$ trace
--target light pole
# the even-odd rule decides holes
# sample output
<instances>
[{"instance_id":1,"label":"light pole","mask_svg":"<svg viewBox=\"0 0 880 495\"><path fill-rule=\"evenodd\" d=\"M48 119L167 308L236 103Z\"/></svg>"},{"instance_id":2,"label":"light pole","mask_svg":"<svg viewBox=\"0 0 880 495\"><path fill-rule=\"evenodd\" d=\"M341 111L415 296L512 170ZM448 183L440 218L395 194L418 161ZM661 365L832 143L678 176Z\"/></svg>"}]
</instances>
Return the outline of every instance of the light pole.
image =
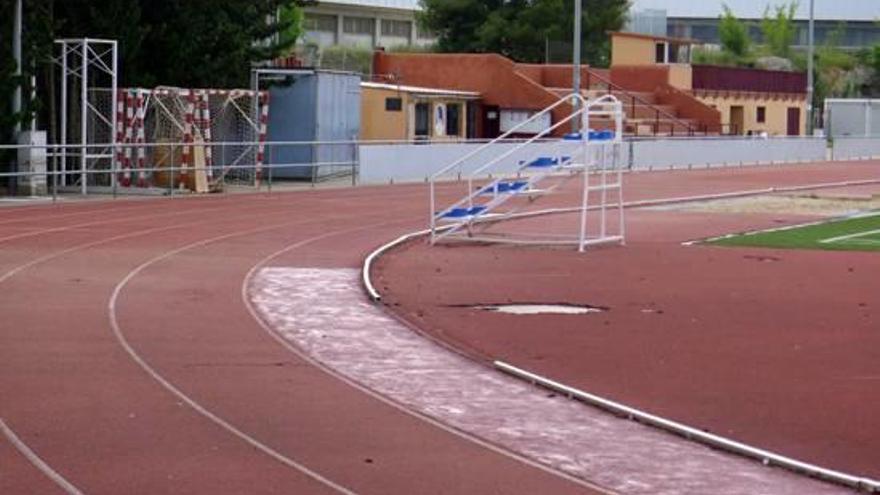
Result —
<instances>
[{"instance_id":1,"label":"light pole","mask_svg":"<svg viewBox=\"0 0 880 495\"><path fill-rule=\"evenodd\" d=\"M22 0L16 0L14 14L13 38L12 43L13 55L16 65L15 76L18 80L13 94L12 109L13 113L17 115L20 114L22 106L22 86L20 78L22 74L22 13ZM16 140L21 128L20 122L16 122L14 129Z\"/></svg>"},{"instance_id":2,"label":"light pole","mask_svg":"<svg viewBox=\"0 0 880 495\"><path fill-rule=\"evenodd\" d=\"M573 93L579 95L581 85L580 76L581 48L582 12L582 0L574 0L574 24L573 47ZM578 119L572 119L572 131L575 132L579 131ZM579 99L575 99L573 106L575 111L579 110Z\"/></svg>"},{"instance_id":3,"label":"light pole","mask_svg":"<svg viewBox=\"0 0 880 495\"><path fill-rule=\"evenodd\" d=\"M806 127L807 135L810 136L813 134L814 114L814 41L814 0L810 0L809 14L808 35L807 86L807 104Z\"/></svg>"}]
</instances>

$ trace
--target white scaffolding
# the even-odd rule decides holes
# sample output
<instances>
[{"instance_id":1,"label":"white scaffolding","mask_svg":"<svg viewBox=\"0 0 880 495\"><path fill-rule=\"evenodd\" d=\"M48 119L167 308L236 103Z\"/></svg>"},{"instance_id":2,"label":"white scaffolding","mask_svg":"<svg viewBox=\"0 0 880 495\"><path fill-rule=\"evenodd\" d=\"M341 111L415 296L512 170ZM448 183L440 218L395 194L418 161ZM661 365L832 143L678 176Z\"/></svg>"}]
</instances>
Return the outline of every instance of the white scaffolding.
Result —
<instances>
[{"instance_id":1,"label":"white scaffolding","mask_svg":"<svg viewBox=\"0 0 880 495\"><path fill-rule=\"evenodd\" d=\"M83 38L79 39L59 39L54 42L60 49L60 54L53 60L61 69L60 143L59 159L56 163L56 172L60 172L60 186L66 186L70 182L75 184L77 175L82 194L88 194L89 171L102 167L111 168L116 145L117 103L114 97L109 106L95 104L94 94L105 93L111 95L116 94L118 82L118 50L117 41L113 40ZM116 174L109 173L110 180L115 186ZM80 145L69 148L65 145ZM70 176L71 171L79 173Z\"/></svg>"}]
</instances>

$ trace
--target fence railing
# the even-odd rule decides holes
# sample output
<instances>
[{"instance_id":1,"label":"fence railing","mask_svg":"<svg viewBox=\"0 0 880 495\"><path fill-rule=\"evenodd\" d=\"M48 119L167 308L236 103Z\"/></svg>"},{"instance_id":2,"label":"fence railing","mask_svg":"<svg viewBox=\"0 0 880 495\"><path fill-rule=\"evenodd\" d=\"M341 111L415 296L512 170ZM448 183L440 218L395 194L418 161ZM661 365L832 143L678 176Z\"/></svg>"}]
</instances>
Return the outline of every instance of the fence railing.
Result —
<instances>
[{"instance_id":1,"label":"fence railing","mask_svg":"<svg viewBox=\"0 0 880 495\"><path fill-rule=\"evenodd\" d=\"M117 145L0 145L0 195L42 196L56 198L67 195L185 195L194 192L196 179L202 182L202 190L219 192L260 191L289 188L423 182L433 175L439 180L461 180L488 161L484 159L467 160L458 168L441 173L444 167L486 144L486 140L435 141L431 142L396 140L374 141L351 140L345 141L263 142L265 157L260 163L254 153L236 163L221 164L218 160L211 169L200 162L182 163L179 150L194 143L152 143ZM880 158L880 138L835 139L830 143L819 137L781 137L759 138L711 136L694 138L629 138L623 147L627 168L638 170L755 164ZM144 166L125 167L108 152L106 158L92 161L83 170L76 155L86 149L89 154L101 155L100 151L117 151L122 148L149 148L148 156L171 156L167 162L144 161ZM227 147L231 150L260 144L252 142L211 142L215 157ZM522 144L525 139L510 139L495 144L501 154ZM558 138L535 140L534 147L553 147ZM10 165L17 157L21 157L18 171ZM141 172L148 180L140 185L136 179ZM304 153L303 158L289 159L295 153ZM134 179L123 185L125 174ZM70 162L64 167L62 155ZM324 149L324 156L313 152Z\"/></svg>"}]
</instances>

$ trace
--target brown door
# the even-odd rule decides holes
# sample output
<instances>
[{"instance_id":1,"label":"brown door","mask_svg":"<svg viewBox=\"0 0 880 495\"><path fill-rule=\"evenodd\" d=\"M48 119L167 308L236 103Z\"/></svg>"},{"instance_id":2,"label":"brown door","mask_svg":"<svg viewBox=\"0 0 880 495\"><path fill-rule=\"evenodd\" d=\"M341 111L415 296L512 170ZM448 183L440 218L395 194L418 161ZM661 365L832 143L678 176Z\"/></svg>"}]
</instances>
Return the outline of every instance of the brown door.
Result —
<instances>
[{"instance_id":1,"label":"brown door","mask_svg":"<svg viewBox=\"0 0 880 495\"><path fill-rule=\"evenodd\" d=\"M787 136L800 136L800 108L796 107L790 107L787 111Z\"/></svg>"},{"instance_id":2,"label":"brown door","mask_svg":"<svg viewBox=\"0 0 880 495\"><path fill-rule=\"evenodd\" d=\"M744 126L745 122L744 115L744 110L743 106L730 106L730 119L731 129L728 130L732 134L742 135L745 131Z\"/></svg>"}]
</instances>

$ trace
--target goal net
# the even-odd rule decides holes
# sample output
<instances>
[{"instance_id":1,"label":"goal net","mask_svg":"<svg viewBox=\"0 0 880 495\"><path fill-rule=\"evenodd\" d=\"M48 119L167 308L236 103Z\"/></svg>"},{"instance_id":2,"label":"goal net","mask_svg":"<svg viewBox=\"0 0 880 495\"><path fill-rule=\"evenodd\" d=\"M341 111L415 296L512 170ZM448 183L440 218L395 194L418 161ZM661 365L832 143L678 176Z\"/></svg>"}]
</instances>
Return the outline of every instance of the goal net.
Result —
<instances>
[{"instance_id":1,"label":"goal net","mask_svg":"<svg viewBox=\"0 0 880 495\"><path fill-rule=\"evenodd\" d=\"M152 187L186 189L201 192L219 189L230 183L259 185L265 160L264 147L269 104L268 93L243 90L192 89L167 87L152 89L134 88L120 89L117 94L117 114L115 167L117 171L117 184L122 187Z\"/></svg>"}]
</instances>

